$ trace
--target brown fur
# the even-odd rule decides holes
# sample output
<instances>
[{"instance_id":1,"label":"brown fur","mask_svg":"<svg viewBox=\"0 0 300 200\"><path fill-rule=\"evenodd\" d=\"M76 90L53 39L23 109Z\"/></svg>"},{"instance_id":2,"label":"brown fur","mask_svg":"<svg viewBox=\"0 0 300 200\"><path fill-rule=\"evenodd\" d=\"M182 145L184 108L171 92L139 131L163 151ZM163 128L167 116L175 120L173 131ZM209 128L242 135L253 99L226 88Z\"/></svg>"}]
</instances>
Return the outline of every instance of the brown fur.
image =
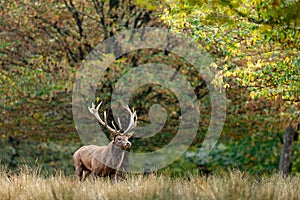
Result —
<instances>
[{"instance_id":1,"label":"brown fur","mask_svg":"<svg viewBox=\"0 0 300 200\"><path fill-rule=\"evenodd\" d=\"M116 183L120 179L121 175L120 170L125 171L128 166L128 158L125 150L131 146L131 144L127 139L131 136L125 135L117 135L114 140L106 146L87 145L82 147L75 152L73 156L74 163L77 176L81 182L91 173L92 173L93 180L96 176L103 177L109 176L112 183Z\"/></svg>"}]
</instances>

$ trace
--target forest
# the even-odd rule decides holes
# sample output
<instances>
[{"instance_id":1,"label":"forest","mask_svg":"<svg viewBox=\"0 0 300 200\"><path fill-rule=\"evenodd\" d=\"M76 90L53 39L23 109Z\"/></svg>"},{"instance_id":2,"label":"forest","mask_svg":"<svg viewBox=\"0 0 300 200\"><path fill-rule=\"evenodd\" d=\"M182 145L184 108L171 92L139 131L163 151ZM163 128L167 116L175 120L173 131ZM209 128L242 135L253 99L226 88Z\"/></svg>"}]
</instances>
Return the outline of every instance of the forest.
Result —
<instances>
[{"instance_id":1,"label":"forest","mask_svg":"<svg viewBox=\"0 0 300 200\"><path fill-rule=\"evenodd\" d=\"M115 199L114 193L119 195L128 188L123 199L144 198L149 191L148 199L185 198L192 199L205 198L212 199L221 198L230 199L243 197L235 194L241 192L244 198L281 199L299 198L300 144L300 2L295 0L189 0L185 1L175 0L142 1L138 0L3 0L0 4L0 184L4 186L0 192L7 199L38 199L42 196L31 196L18 190L19 184L28 186L29 191L33 191L35 181L52 190L48 192L43 191L46 199ZM88 181L81 186L89 189L92 195L87 197L77 184L78 194L69 191L75 183L73 153L82 146L87 144L106 145L111 141L109 130L99 124L88 111L89 106L103 102L98 112L101 117L106 117L110 125L114 120L120 130L128 125L128 117L119 106L127 104L135 108L137 116L137 126L130 141L132 145L128 151L138 172L116 189L106 180ZM166 187L150 188L157 183L174 187L171 191ZM12 184L10 177L27 177ZM97 197L97 184L105 185ZM65 183L64 190L59 189L59 181ZM235 184L245 189L236 192ZM129 191L139 190L139 195ZM188 189L189 181L194 189ZM140 184L143 189L134 187ZM261 193L262 189L269 192ZM122 123L118 123L119 116Z\"/></svg>"}]
</instances>

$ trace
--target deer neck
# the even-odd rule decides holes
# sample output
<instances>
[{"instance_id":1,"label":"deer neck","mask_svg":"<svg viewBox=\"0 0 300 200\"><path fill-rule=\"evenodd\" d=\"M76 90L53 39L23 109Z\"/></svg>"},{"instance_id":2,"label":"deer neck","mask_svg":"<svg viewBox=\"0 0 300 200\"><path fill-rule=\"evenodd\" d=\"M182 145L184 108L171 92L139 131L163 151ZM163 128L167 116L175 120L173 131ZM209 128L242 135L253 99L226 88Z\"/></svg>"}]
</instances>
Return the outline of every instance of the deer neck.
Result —
<instances>
[{"instance_id":1,"label":"deer neck","mask_svg":"<svg viewBox=\"0 0 300 200\"><path fill-rule=\"evenodd\" d=\"M111 163L114 169L119 170L121 166L124 159L125 154L125 150L122 149L113 144L113 142L111 142L109 146L111 157L111 162L113 163Z\"/></svg>"}]
</instances>

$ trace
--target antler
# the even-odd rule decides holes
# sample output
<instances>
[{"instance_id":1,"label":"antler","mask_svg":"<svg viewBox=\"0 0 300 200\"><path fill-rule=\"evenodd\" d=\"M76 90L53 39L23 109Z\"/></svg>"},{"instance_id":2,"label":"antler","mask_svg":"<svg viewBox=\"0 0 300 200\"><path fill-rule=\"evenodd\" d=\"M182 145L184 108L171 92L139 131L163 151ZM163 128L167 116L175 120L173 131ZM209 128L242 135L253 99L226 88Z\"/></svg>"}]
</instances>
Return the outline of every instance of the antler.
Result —
<instances>
[{"instance_id":1,"label":"antler","mask_svg":"<svg viewBox=\"0 0 300 200\"><path fill-rule=\"evenodd\" d=\"M101 119L98 112L99 112L99 109L102 103L101 101L95 109L95 105L96 104L92 103L92 106L88 108L91 114L93 114L99 122L101 124L104 126L110 131L114 133L120 133L120 130L117 130L117 129L114 124L113 122L112 124L114 128L114 129L109 126L107 122L106 110L104 113L104 121Z\"/></svg>"},{"instance_id":2,"label":"antler","mask_svg":"<svg viewBox=\"0 0 300 200\"><path fill-rule=\"evenodd\" d=\"M113 128L109 126L107 121L106 110L104 113L104 121L100 118L99 113L99 109L102 103L101 101L96 108L94 103L93 102L91 107L88 107L89 110L91 114L93 114L99 122L101 124L106 127L110 131L116 134L118 133L120 134L124 134L128 133L134 129L136 127L137 123L137 116L136 112L133 107L132 112L130 109L127 104L124 108L128 111L130 115L130 119L129 124L127 128L124 132L121 133L122 126L119 118L117 118L118 127L121 129L117 129L113 121L112 122Z\"/></svg>"},{"instance_id":3,"label":"antler","mask_svg":"<svg viewBox=\"0 0 300 200\"><path fill-rule=\"evenodd\" d=\"M131 131L136 127L137 123L137 115L135 110L134 109L133 107L132 112L128 106L127 104L126 106L123 107L130 113L130 120L129 124L127 128L123 133L125 134Z\"/></svg>"}]
</instances>

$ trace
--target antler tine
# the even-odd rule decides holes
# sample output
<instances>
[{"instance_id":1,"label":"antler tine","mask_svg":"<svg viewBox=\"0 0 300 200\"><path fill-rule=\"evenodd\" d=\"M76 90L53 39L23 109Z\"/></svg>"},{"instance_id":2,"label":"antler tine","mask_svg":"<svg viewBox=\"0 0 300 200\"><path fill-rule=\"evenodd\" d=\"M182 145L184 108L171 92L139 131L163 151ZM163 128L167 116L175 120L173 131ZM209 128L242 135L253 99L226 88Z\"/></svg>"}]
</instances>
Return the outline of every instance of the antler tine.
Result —
<instances>
[{"instance_id":1,"label":"antler tine","mask_svg":"<svg viewBox=\"0 0 300 200\"><path fill-rule=\"evenodd\" d=\"M127 128L124 132L124 134L129 132L133 130L132 129L136 127L137 123L137 117L136 110L135 112L133 107L133 112L131 111L128 105L124 106L124 108L129 112L130 116L130 120L129 124Z\"/></svg>"},{"instance_id":2,"label":"antler tine","mask_svg":"<svg viewBox=\"0 0 300 200\"><path fill-rule=\"evenodd\" d=\"M96 109L98 112L101 105L102 105L102 101L101 101L96 108ZM95 106L95 104L93 103L91 104Z\"/></svg>"},{"instance_id":3,"label":"antler tine","mask_svg":"<svg viewBox=\"0 0 300 200\"><path fill-rule=\"evenodd\" d=\"M101 101L95 109L95 105L93 102L91 107L88 107L90 113L94 115L97 120L98 120L101 125L105 126L108 130L112 132L117 133L116 130L116 129L111 128L108 124L107 122L106 111L104 113L104 121L100 118L99 113L99 109L102 103Z\"/></svg>"},{"instance_id":4,"label":"antler tine","mask_svg":"<svg viewBox=\"0 0 300 200\"><path fill-rule=\"evenodd\" d=\"M137 115L135 110L133 106L132 109L134 113L134 117L135 127L137 124Z\"/></svg>"},{"instance_id":5,"label":"antler tine","mask_svg":"<svg viewBox=\"0 0 300 200\"><path fill-rule=\"evenodd\" d=\"M118 125L120 129L121 131L122 129L122 127L119 117L117 119Z\"/></svg>"},{"instance_id":6,"label":"antler tine","mask_svg":"<svg viewBox=\"0 0 300 200\"><path fill-rule=\"evenodd\" d=\"M135 127L137 124L137 116L136 111L134 111L135 115L135 121L134 119L135 123Z\"/></svg>"},{"instance_id":7,"label":"antler tine","mask_svg":"<svg viewBox=\"0 0 300 200\"><path fill-rule=\"evenodd\" d=\"M119 129L118 131L115 125L113 120L112 123L112 124L117 134L118 133L121 131Z\"/></svg>"},{"instance_id":8,"label":"antler tine","mask_svg":"<svg viewBox=\"0 0 300 200\"><path fill-rule=\"evenodd\" d=\"M134 117L135 127L137 123L137 115L135 110L133 106L132 108L133 113L134 115Z\"/></svg>"},{"instance_id":9,"label":"antler tine","mask_svg":"<svg viewBox=\"0 0 300 200\"><path fill-rule=\"evenodd\" d=\"M109 125L108 124L107 119L106 111L104 111L104 120L105 124Z\"/></svg>"}]
</instances>

